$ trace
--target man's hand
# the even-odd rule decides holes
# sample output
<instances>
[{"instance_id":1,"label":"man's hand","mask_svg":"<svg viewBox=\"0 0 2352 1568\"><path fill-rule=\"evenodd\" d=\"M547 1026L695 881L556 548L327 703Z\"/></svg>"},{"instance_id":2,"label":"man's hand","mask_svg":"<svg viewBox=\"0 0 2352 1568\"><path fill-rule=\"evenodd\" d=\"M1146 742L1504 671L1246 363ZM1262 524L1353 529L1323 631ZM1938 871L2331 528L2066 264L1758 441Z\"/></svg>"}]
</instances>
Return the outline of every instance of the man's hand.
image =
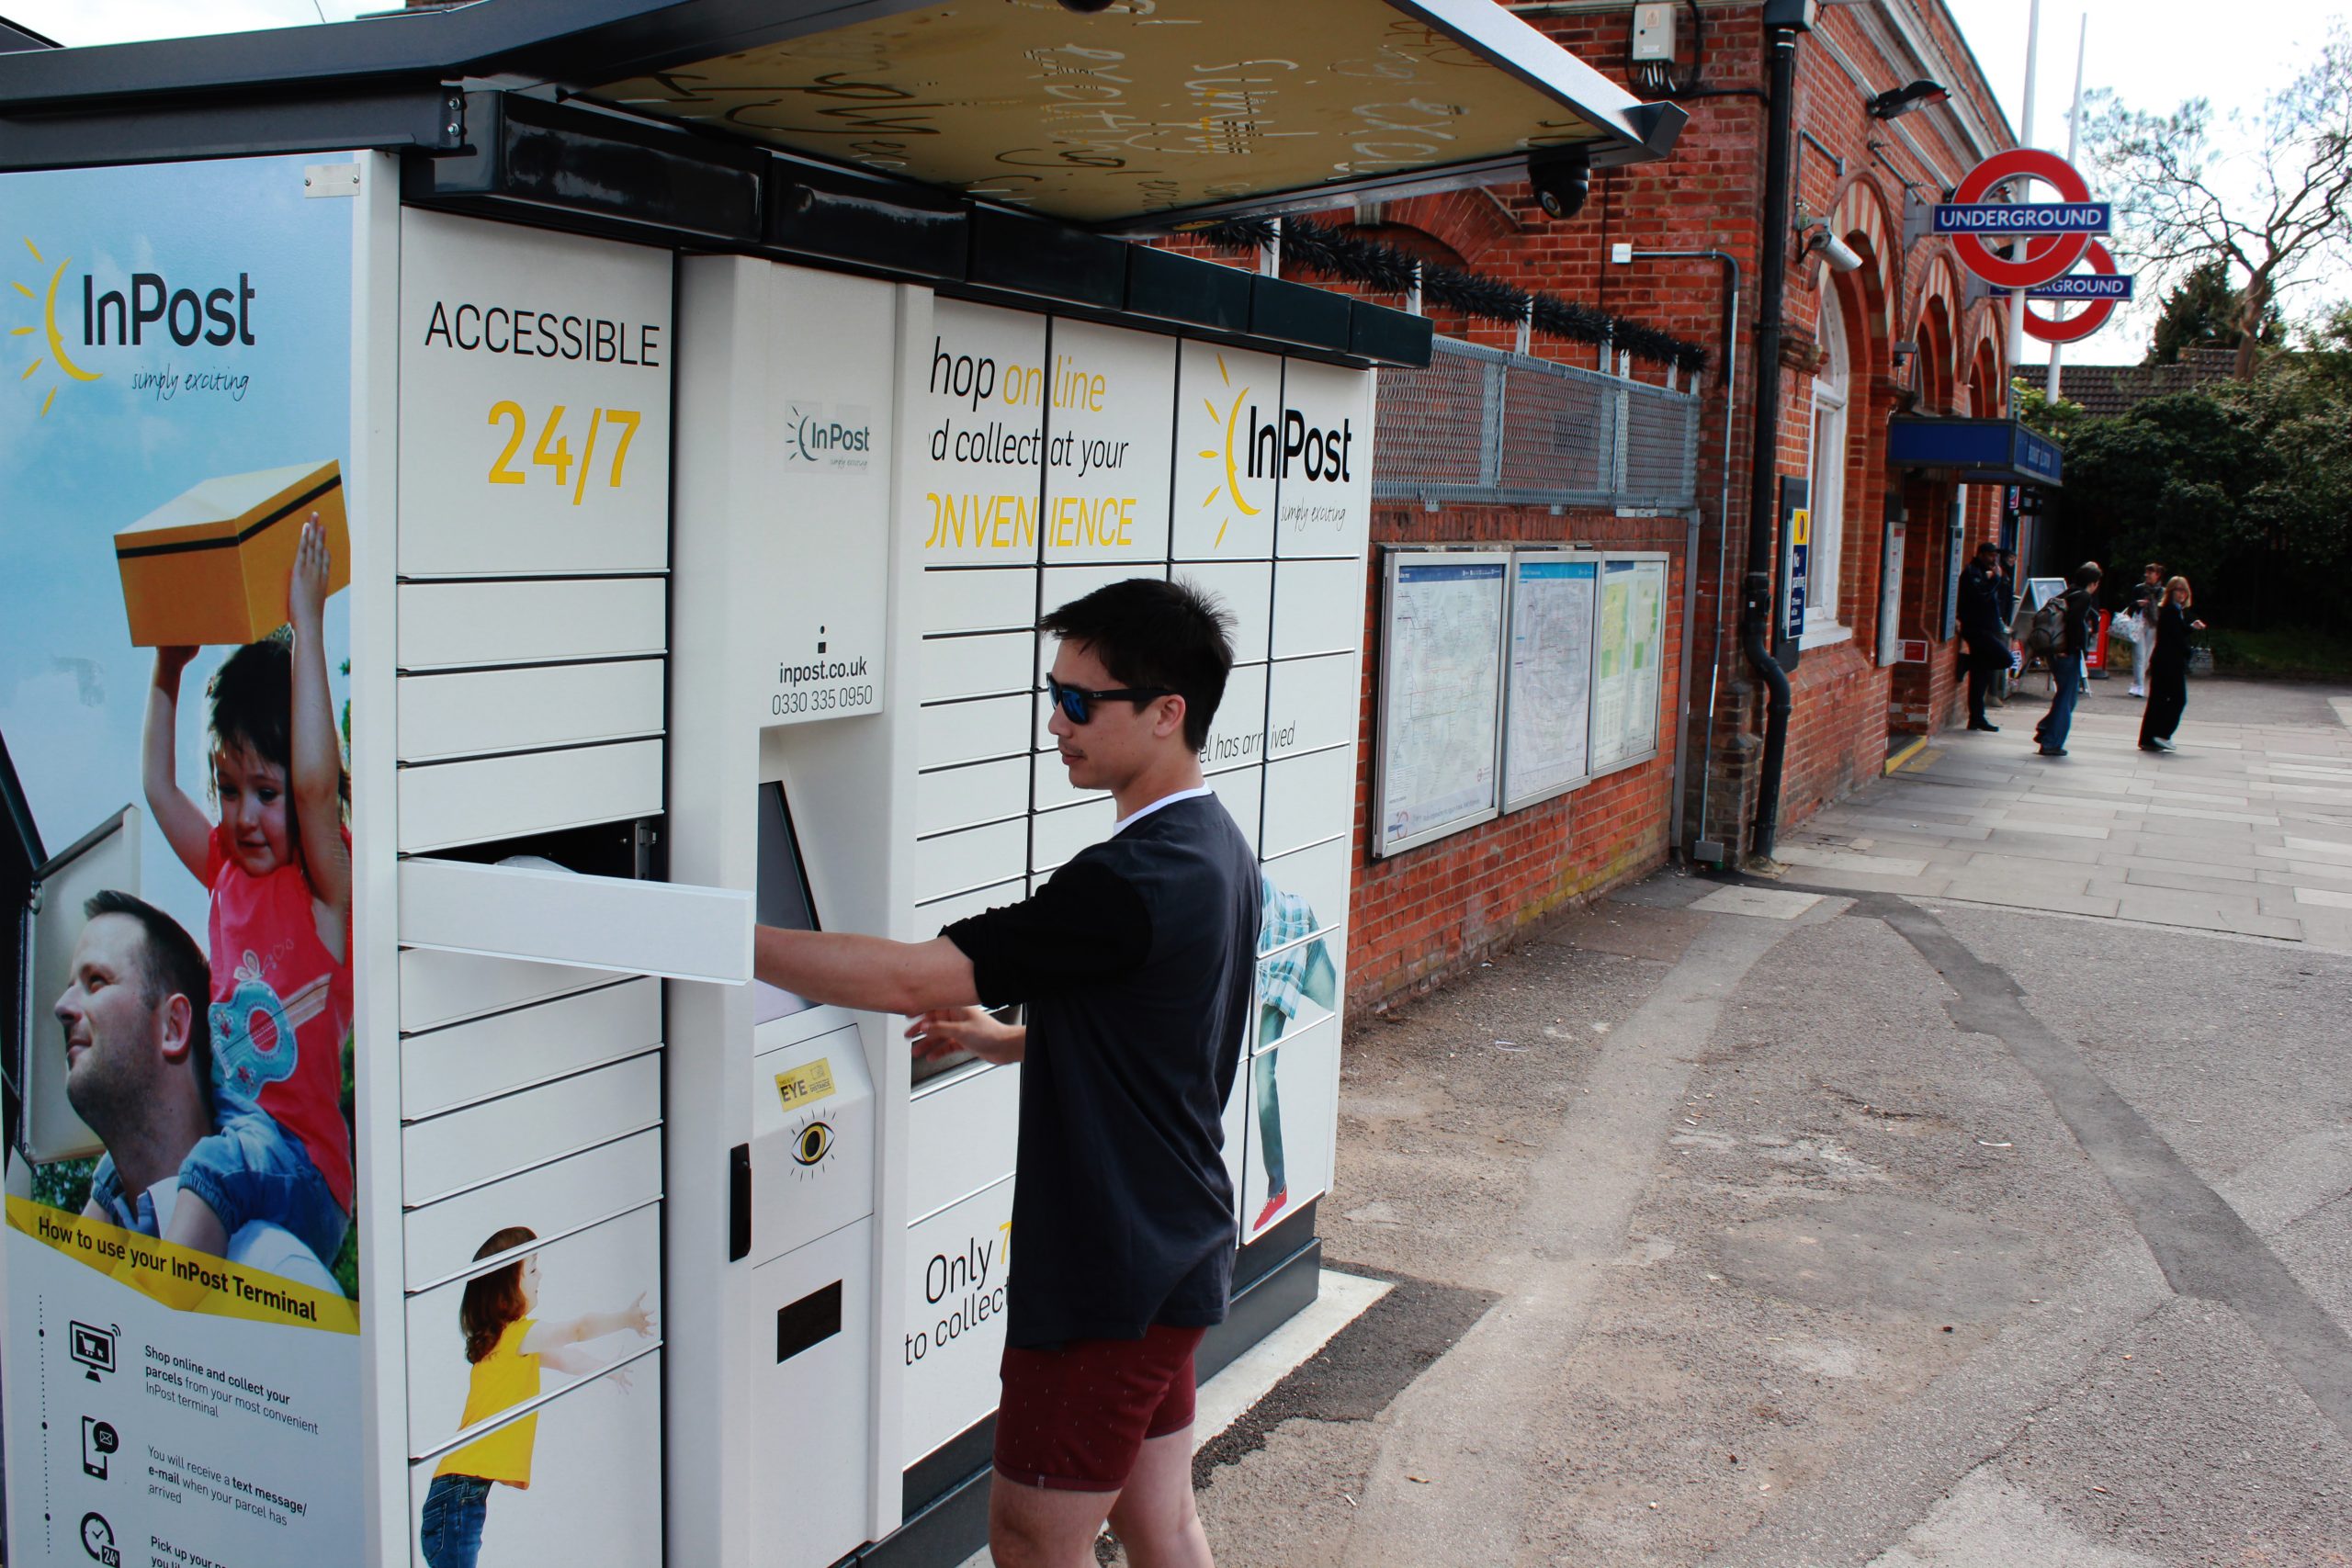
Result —
<instances>
[{"instance_id":1,"label":"man's hand","mask_svg":"<svg viewBox=\"0 0 2352 1568\"><path fill-rule=\"evenodd\" d=\"M1025 1051L1025 1027L1005 1024L978 1006L928 1010L913 1019L906 1032L919 1058L934 1059L966 1051L993 1065L1020 1061Z\"/></svg>"}]
</instances>

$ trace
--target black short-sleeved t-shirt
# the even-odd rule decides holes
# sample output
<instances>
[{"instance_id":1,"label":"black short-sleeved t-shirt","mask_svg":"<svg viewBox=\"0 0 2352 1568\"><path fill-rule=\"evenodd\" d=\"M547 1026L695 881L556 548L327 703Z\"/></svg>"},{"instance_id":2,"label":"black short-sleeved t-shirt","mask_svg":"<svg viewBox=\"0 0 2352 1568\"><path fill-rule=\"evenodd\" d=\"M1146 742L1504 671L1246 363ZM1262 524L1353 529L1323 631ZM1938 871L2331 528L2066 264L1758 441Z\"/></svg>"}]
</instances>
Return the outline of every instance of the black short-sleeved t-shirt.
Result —
<instances>
[{"instance_id":1,"label":"black short-sleeved t-shirt","mask_svg":"<svg viewBox=\"0 0 2352 1568\"><path fill-rule=\"evenodd\" d=\"M1066 863L1031 898L949 925L943 933L973 961L979 997L990 1006L1027 1003L1008 1308L1008 1341L1024 1348L1083 1338L1139 1338L1152 1324L1204 1327L1224 1319L1237 1236L1234 1195L1222 1154L1222 1114L1238 1070L1250 990L1260 903L1257 864L1249 844L1216 797L1204 795L1170 801Z\"/></svg>"}]
</instances>

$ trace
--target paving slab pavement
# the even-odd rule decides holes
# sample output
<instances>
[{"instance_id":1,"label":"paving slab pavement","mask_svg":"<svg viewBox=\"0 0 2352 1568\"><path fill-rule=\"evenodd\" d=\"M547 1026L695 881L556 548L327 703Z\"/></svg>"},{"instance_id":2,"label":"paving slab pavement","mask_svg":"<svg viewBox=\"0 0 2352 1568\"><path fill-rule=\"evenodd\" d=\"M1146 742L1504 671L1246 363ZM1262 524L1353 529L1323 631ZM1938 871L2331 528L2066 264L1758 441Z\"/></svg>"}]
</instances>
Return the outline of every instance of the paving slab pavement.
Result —
<instances>
[{"instance_id":1,"label":"paving slab pavement","mask_svg":"<svg viewBox=\"0 0 2352 1568\"><path fill-rule=\"evenodd\" d=\"M2144 924L2175 925L2352 953L2352 694L2324 687L2218 681L2197 682L2177 753L2157 755L2137 750L2138 705L2116 681L2094 682L2079 708L2066 759L2036 756L2030 735L2041 705L2023 694L2002 711L2002 731L1943 733L1890 776L1825 809L1782 841L1781 859L1802 881L1856 891L1905 893Z\"/></svg>"}]
</instances>

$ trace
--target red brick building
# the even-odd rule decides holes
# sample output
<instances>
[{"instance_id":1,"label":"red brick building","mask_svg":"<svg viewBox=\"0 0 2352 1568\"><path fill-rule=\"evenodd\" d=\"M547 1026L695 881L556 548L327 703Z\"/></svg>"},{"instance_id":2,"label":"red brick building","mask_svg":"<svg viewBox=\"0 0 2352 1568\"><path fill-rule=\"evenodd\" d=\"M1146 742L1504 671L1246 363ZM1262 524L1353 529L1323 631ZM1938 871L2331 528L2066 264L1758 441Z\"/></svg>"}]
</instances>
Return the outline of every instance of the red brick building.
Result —
<instances>
[{"instance_id":1,"label":"red brick building","mask_svg":"<svg viewBox=\"0 0 2352 1568\"><path fill-rule=\"evenodd\" d=\"M1548 914L1684 853L1738 862L1756 848L1765 689L1741 651L1741 598L1748 531L1762 247L1786 247L1777 475L1810 484L1815 586L1797 644L1778 824L1787 829L1871 778L1908 742L1965 717L1949 624L1953 580L1968 548L1998 531L2002 489L1890 466L1888 422L1899 414L2001 415L2007 384L2006 299L1973 299L1948 242L1905 229L1906 209L1939 200L1974 164L2015 141L1970 50L1940 0L1861 0L1821 6L1796 44L1790 222L1761 233L1770 110L1767 6L1720 0L1673 5L1673 61L1636 66L1633 0L1567 0L1507 6L1634 93L1679 101L1691 116L1670 159L1595 173L1581 212L1551 219L1527 186L1466 190L1317 215L1426 259L1586 304L1706 345L1713 355L1701 378L1695 510L1668 515L1625 515L1643 509L1390 502L1374 517L1375 546L1513 539L1667 550L1672 554L1667 714L1682 716L1684 747L1547 802L1387 859L1363 858L1352 897L1349 971L1360 1003L1395 998L1469 964ZM1743 281L1732 399L1723 355L1728 269L1704 259L1643 259L1650 252L1724 252ZM1439 333L1509 350L1523 337L1514 325L1432 310ZM1595 347L1532 333L1532 355L1597 369ZM1924 79L1950 96L1890 117L1879 96ZM1368 662L1360 801L1371 786L1377 695ZM1859 265L1841 273L1824 255L1825 237L1849 250ZM1634 361L1633 377L1669 385L1666 367ZM1284 275L1329 285L1332 280L1290 262Z\"/></svg>"}]
</instances>

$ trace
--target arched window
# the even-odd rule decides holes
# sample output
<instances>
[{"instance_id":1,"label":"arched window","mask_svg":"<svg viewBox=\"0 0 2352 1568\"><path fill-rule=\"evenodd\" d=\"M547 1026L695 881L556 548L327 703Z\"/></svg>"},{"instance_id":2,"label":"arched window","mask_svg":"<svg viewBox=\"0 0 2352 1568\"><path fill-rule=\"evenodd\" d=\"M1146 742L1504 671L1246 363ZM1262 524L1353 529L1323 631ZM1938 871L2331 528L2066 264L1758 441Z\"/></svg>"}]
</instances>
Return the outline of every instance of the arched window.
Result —
<instances>
[{"instance_id":1,"label":"arched window","mask_svg":"<svg viewBox=\"0 0 2352 1568\"><path fill-rule=\"evenodd\" d=\"M1851 364L1842 310L1833 291L1825 290L1818 340L1824 357L1813 380L1810 460L1811 544L1804 646L1839 640L1850 635L1841 620L1842 536L1845 510Z\"/></svg>"}]
</instances>

